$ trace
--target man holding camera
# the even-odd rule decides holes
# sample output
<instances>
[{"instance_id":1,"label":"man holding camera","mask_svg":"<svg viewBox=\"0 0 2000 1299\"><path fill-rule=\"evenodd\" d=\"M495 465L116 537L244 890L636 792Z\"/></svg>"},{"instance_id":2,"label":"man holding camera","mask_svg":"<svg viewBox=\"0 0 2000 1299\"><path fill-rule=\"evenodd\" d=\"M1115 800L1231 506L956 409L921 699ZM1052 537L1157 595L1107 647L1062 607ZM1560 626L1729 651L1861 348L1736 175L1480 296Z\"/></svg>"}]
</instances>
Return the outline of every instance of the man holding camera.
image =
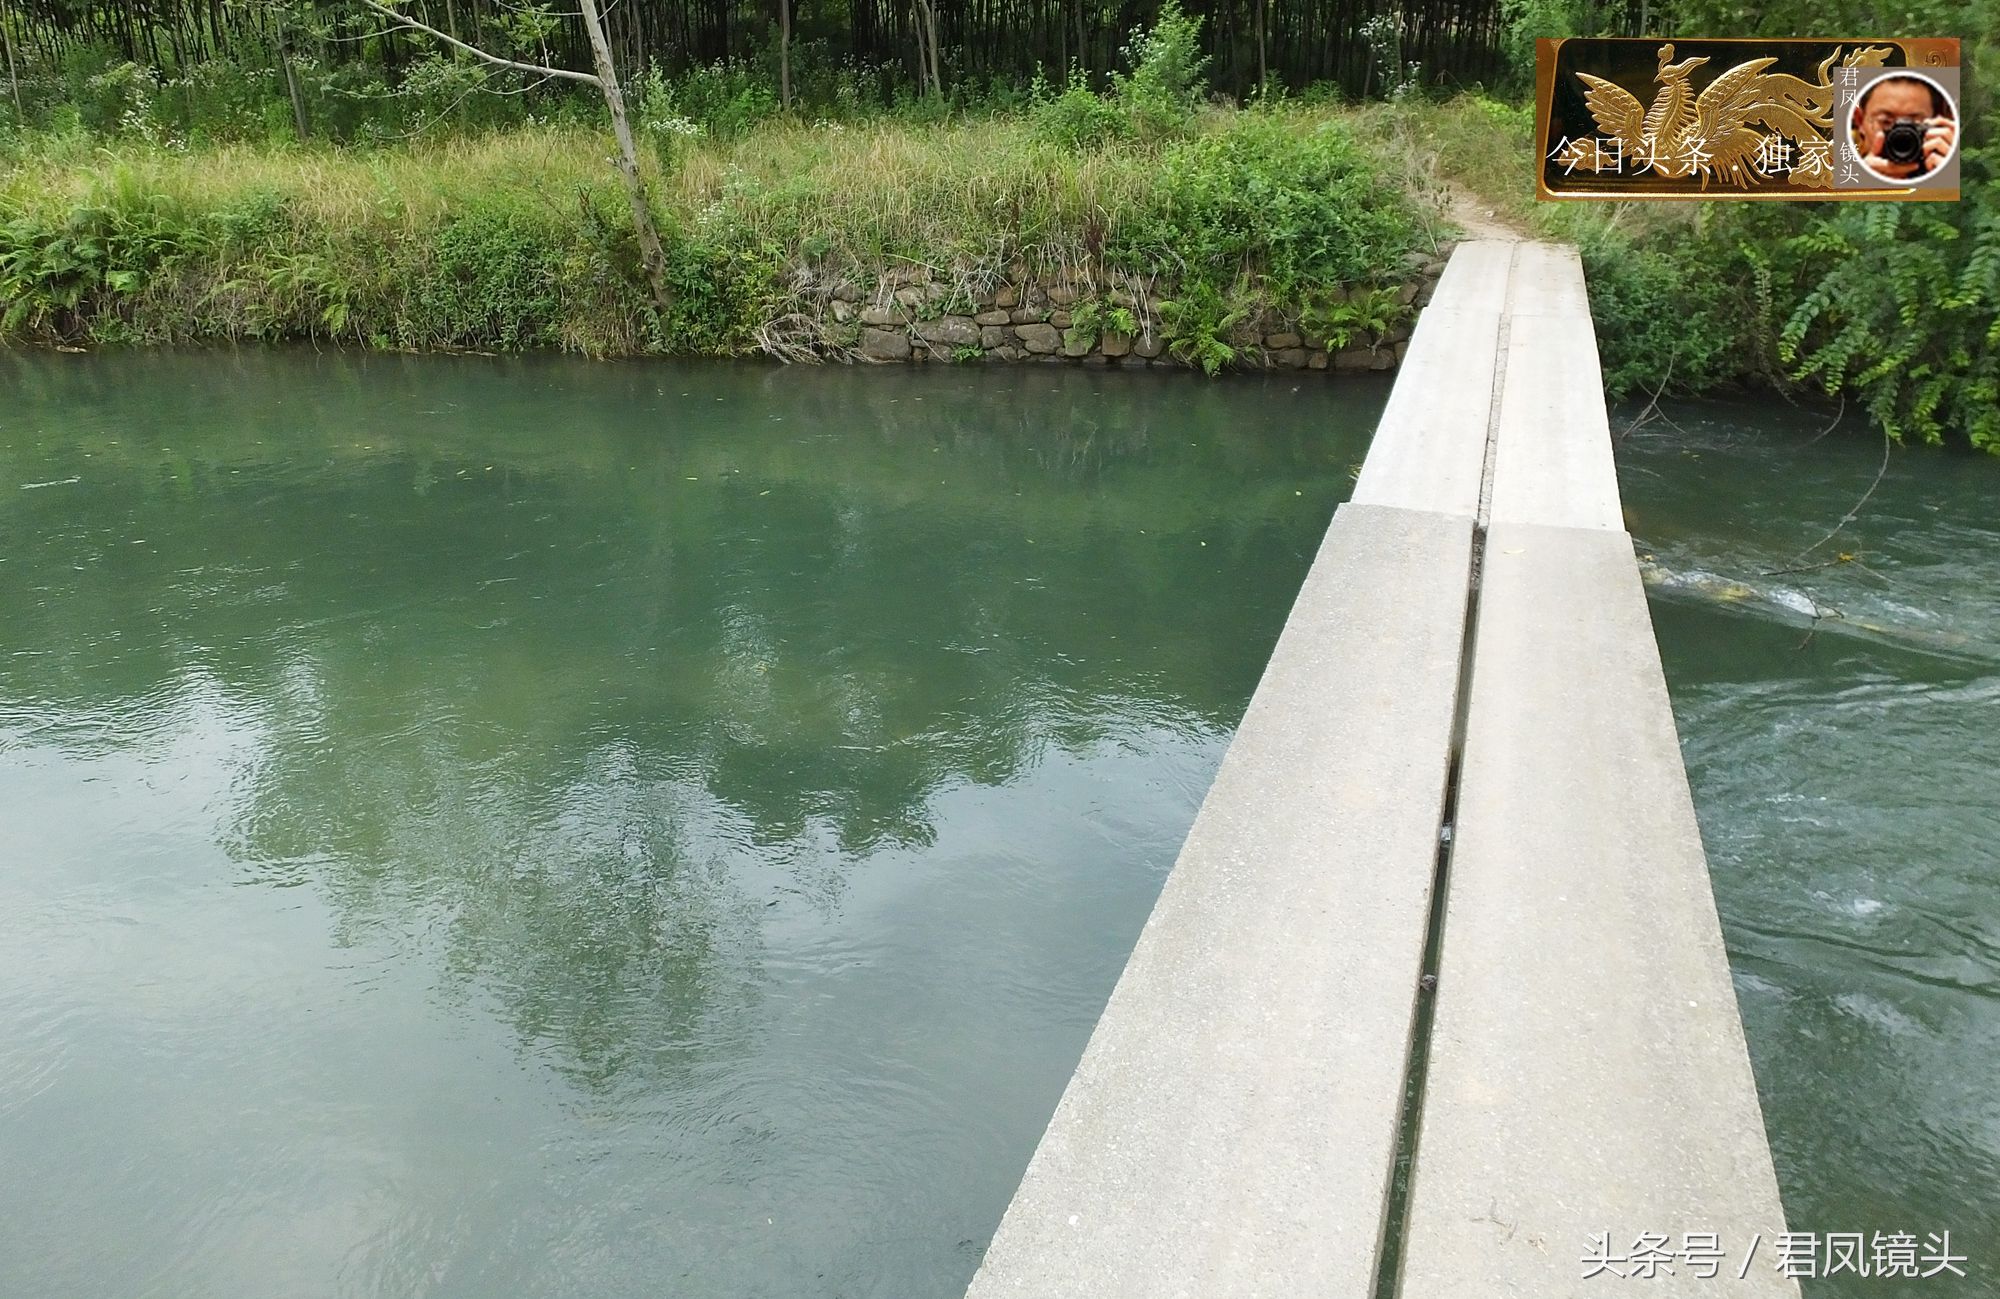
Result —
<instances>
[{"instance_id":1,"label":"man holding camera","mask_svg":"<svg viewBox=\"0 0 2000 1299\"><path fill-rule=\"evenodd\" d=\"M1856 113L1856 145L1865 167L1885 178L1908 179L1925 175L1942 165L1949 156L1955 141L1955 123L1943 94L1927 82L1914 77L1892 76L1873 82L1864 95Z\"/></svg>"}]
</instances>

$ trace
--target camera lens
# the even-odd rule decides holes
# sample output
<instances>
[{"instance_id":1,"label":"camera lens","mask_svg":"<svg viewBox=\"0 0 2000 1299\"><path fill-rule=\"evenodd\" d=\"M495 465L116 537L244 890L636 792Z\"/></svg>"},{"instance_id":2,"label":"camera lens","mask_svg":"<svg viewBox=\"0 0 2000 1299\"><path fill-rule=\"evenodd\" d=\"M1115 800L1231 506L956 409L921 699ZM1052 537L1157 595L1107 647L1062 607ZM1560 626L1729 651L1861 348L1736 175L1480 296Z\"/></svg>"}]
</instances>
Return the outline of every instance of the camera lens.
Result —
<instances>
[{"instance_id":1,"label":"camera lens","mask_svg":"<svg viewBox=\"0 0 2000 1299\"><path fill-rule=\"evenodd\" d=\"M1885 160L1899 164L1915 163L1921 160L1924 136L1924 127L1920 119L1905 118L1898 120L1887 128L1883 138L1882 155Z\"/></svg>"}]
</instances>

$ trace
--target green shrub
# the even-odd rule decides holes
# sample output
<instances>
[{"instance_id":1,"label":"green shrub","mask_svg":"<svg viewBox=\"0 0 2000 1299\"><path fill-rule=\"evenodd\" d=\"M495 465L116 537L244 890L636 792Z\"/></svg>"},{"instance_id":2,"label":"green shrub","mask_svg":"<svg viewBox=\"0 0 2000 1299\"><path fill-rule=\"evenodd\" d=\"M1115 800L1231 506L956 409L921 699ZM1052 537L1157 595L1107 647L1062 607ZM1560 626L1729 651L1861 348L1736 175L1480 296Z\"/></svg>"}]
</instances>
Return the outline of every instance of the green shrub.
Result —
<instances>
[{"instance_id":1,"label":"green shrub","mask_svg":"<svg viewBox=\"0 0 2000 1299\"><path fill-rule=\"evenodd\" d=\"M424 342L449 346L494 347L511 350L553 345L562 315L563 241L560 231L516 208L497 205L473 207L449 220L435 236L433 254L416 294L420 312L414 333Z\"/></svg>"},{"instance_id":2,"label":"green shrub","mask_svg":"<svg viewBox=\"0 0 2000 1299\"><path fill-rule=\"evenodd\" d=\"M1206 88L1203 76L1208 60L1200 51L1200 19L1184 14L1178 0L1165 0L1151 29L1129 42L1124 52L1132 73L1114 78L1118 97L1135 133L1148 137L1161 137L1185 131Z\"/></svg>"},{"instance_id":3,"label":"green shrub","mask_svg":"<svg viewBox=\"0 0 2000 1299\"><path fill-rule=\"evenodd\" d=\"M1580 242L1593 318L1596 323L1605 390L1615 398L1669 384L1679 391L1699 391L1755 372L1760 360L1751 342L1754 307L1742 292L1745 280L1728 244L1686 234L1678 238L1640 242L1610 230L1593 231Z\"/></svg>"},{"instance_id":4,"label":"green shrub","mask_svg":"<svg viewBox=\"0 0 2000 1299\"><path fill-rule=\"evenodd\" d=\"M1977 149L1966 151L1965 198L1960 204L1847 204L1772 247L1749 250L1752 261L1780 301L1796 303L1777 330L1779 358L1792 379L1811 383L1829 395L1851 394L1863 404L1874 422L1893 438L1940 443L1948 430L1961 432L1975 447L2000 453L2000 207L1991 196L1987 158Z\"/></svg>"},{"instance_id":5,"label":"green shrub","mask_svg":"<svg viewBox=\"0 0 2000 1299\"><path fill-rule=\"evenodd\" d=\"M732 355L749 350L757 327L772 315L784 262L779 247L751 239L735 240L725 237L676 241L668 247L668 279L674 294L674 306L660 325L659 347L668 352L705 355Z\"/></svg>"},{"instance_id":6,"label":"green shrub","mask_svg":"<svg viewBox=\"0 0 2000 1299\"><path fill-rule=\"evenodd\" d=\"M1293 297L1310 287L1362 282L1393 266L1416 238L1418 227L1410 201L1393 187L1343 130L1328 122L1304 133L1271 114L1243 114L1225 130L1176 143L1163 155L1144 213L1120 229L1112 252L1142 270L1178 275L1186 273L1227 284L1245 273L1263 277L1279 297Z\"/></svg>"},{"instance_id":7,"label":"green shrub","mask_svg":"<svg viewBox=\"0 0 2000 1299\"><path fill-rule=\"evenodd\" d=\"M703 134L703 128L679 111L675 88L656 63L637 82L637 119L641 133L651 145L663 172L670 174L677 168L687 147Z\"/></svg>"},{"instance_id":8,"label":"green shrub","mask_svg":"<svg viewBox=\"0 0 2000 1299\"><path fill-rule=\"evenodd\" d=\"M711 64L697 65L669 81L671 92L668 111L697 125L711 135L726 138L742 134L780 111L773 78L761 69L739 62L717 61Z\"/></svg>"},{"instance_id":9,"label":"green shrub","mask_svg":"<svg viewBox=\"0 0 2000 1299\"><path fill-rule=\"evenodd\" d=\"M1126 113L1117 105L1093 92L1080 68L1073 67L1066 86L1057 93L1038 75L1031 89L1030 126L1035 139L1043 143L1076 150L1096 148L1131 135L1132 128Z\"/></svg>"},{"instance_id":10,"label":"green shrub","mask_svg":"<svg viewBox=\"0 0 2000 1299\"><path fill-rule=\"evenodd\" d=\"M17 333L54 338L87 337L111 319L117 308L139 293L172 262L200 250L206 240L173 203L163 198L135 193L116 176L112 183L55 221L36 214L0 212L0 335Z\"/></svg>"}]
</instances>

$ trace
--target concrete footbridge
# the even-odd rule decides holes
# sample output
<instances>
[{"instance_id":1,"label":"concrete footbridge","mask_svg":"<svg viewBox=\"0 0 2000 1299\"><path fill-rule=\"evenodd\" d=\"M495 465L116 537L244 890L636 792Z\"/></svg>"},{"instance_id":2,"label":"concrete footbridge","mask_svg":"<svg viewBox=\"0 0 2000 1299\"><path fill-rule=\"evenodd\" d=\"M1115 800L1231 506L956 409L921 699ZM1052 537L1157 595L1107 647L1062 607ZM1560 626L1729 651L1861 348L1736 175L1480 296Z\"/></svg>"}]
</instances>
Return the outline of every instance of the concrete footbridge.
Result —
<instances>
[{"instance_id":1,"label":"concrete footbridge","mask_svg":"<svg viewBox=\"0 0 2000 1299\"><path fill-rule=\"evenodd\" d=\"M1777 1267L1783 1213L1652 627L1620 504L1583 273L1571 249L1479 240L1458 247L1415 334L1350 503L1339 509L1180 856L974 1280L969 1299L1478 1299L1485 1296L1797 1296Z\"/></svg>"}]
</instances>

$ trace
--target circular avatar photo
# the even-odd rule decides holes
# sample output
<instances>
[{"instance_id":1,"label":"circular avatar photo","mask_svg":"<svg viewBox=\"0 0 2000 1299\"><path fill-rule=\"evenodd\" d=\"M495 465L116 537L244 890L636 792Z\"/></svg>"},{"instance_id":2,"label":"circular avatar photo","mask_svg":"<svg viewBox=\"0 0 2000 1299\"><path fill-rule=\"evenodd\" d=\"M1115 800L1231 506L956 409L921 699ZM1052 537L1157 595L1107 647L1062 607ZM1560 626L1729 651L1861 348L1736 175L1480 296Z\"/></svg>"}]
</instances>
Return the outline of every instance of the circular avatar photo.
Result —
<instances>
[{"instance_id":1,"label":"circular avatar photo","mask_svg":"<svg viewBox=\"0 0 2000 1299\"><path fill-rule=\"evenodd\" d=\"M1945 165L1956 151L1959 116L1955 102L1941 84L1919 73L1898 69L1877 77L1860 91L1849 124L1849 144L1862 167L1876 180L1906 185L1933 173Z\"/></svg>"}]
</instances>

